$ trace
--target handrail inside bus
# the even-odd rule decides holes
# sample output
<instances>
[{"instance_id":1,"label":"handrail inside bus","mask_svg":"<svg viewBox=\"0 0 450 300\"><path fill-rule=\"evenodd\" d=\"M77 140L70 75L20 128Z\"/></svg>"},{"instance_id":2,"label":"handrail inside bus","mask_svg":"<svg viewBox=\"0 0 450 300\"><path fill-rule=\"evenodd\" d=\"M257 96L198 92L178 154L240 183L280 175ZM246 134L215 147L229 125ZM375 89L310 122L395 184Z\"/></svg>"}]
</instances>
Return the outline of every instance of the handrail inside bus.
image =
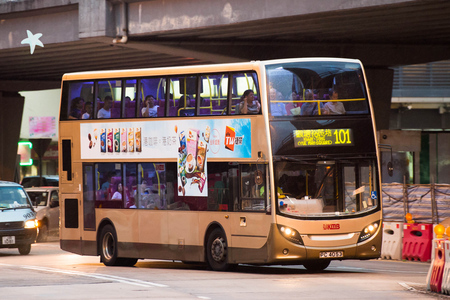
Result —
<instances>
[{"instance_id":1,"label":"handrail inside bus","mask_svg":"<svg viewBox=\"0 0 450 300\"><path fill-rule=\"evenodd\" d=\"M153 164L157 178L158 182L158 193L159 197L161 194L160 190L161 188L160 179L158 171L156 168L156 166L154 162Z\"/></svg>"}]
</instances>

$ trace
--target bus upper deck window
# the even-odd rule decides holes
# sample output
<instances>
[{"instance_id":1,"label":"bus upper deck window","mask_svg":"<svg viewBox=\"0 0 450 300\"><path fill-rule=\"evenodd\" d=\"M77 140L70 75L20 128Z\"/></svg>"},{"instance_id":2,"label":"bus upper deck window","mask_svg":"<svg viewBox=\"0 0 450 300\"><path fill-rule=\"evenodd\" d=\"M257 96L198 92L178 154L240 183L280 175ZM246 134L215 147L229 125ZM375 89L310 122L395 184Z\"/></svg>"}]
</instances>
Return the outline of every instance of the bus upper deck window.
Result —
<instances>
[{"instance_id":1,"label":"bus upper deck window","mask_svg":"<svg viewBox=\"0 0 450 300\"><path fill-rule=\"evenodd\" d=\"M76 82L64 82L63 87L60 116L61 120L65 120L82 119L83 114L87 113L86 103L93 103L94 97L94 81L78 81Z\"/></svg>"}]
</instances>

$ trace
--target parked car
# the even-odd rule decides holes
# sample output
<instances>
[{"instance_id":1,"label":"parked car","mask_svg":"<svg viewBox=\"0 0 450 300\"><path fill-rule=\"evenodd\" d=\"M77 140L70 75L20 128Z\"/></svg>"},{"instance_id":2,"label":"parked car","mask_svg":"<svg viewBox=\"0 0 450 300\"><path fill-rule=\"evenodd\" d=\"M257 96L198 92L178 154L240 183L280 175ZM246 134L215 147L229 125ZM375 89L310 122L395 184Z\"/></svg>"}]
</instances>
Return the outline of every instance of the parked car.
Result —
<instances>
[{"instance_id":1,"label":"parked car","mask_svg":"<svg viewBox=\"0 0 450 300\"><path fill-rule=\"evenodd\" d=\"M29 198L21 185L12 182L0 181L0 248L18 248L20 254L25 255L29 254L31 249L31 244L35 242L37 233L37 226L36 213L31 203Z\"/></svg>"},{"instance_id":2,"label":"parked car","mask_svg":"<svg viewBox=\"0 0 450 300\"><path fill-rule=\"evenodd\" d=\"M46 186L59 186L59 177L56 175L44 175L42 179L43 182L41 186L40 181L40 177L38 176L30 176L24 177L21 183L21 185L25 188L33 187Z\"/></svg>"},{"instance_id":3,"label":"parked car","mask_svg":"<svg viewBox=\"0 0 450 300\"><path fill-rule=\"evenodd\" d=\"M60 215L59 206L59 187L34 187L32 188L27 188L25 189L36 211L36 219L38 222L38 233L37 242L45 242L49 235L59 235L59 219Z\"/></svg>"}]
</instances>

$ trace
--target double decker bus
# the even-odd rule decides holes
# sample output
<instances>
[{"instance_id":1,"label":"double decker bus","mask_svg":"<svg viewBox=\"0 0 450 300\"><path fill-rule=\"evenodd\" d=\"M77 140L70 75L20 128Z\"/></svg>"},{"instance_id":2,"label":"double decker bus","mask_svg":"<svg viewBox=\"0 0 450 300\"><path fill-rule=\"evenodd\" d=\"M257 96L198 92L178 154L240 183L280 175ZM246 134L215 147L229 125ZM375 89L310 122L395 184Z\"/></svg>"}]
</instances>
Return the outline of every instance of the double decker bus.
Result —
<instances>
[{"instance_id":1,"label":"double decker bus","mask_svg":"<svg viewBox=\"0 0 450 300\"><path fill-rule=\"evenodd\" d=\"M133 266L140 259L162 259L189 262L206 262L212 270L226 270L238 264L291 264L302 265L309 270L324 270L332 260L379 258L381 249L382 221L379 162L374 115L362 65L359 60L327 58L301 58L241 63L149 69L72 73L63 75L59 129L61 222L60 243L62 249L78 254L98 256L105 265Z\"/></svg>"}]
</instances>

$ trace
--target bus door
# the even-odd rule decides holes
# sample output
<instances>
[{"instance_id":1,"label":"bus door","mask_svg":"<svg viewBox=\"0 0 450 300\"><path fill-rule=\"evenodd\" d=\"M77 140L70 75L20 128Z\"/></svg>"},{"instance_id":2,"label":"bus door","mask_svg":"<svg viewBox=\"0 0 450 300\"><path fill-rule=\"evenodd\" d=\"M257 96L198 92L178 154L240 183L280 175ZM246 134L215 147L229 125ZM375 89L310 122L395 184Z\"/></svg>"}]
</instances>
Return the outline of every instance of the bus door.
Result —
<instances>
[{"instance_id":1,"label":"bus door","mask_svg":"<svg viewBox=\"0 0 450 300\"><path fill-rule=\"evenodd\" d=\"M235 203L234 208L235 213L231 214L231 245L233 251L240 260L250 262L253 260L261 260L261 256L267 255L265 248L270 228L271 219L268 207L268 190L266 187L268 168L267 164L240 164L239 169L239 198L238 203Z\"/></svg>"},{"instance_id":2,"label":"bus door","mask_svg":"<svg viewBox=\"0 0 450 300\"><path fill-rule=\"evenodd\" d=\"M79 254L83 254L82 252L81 235L81 217L80 213L81 201L79 194L62 194L61 192L60 203L61 212L60 217L61 222L60 235L60 239L61 249Z\"/></svg>"}]
</instances>

